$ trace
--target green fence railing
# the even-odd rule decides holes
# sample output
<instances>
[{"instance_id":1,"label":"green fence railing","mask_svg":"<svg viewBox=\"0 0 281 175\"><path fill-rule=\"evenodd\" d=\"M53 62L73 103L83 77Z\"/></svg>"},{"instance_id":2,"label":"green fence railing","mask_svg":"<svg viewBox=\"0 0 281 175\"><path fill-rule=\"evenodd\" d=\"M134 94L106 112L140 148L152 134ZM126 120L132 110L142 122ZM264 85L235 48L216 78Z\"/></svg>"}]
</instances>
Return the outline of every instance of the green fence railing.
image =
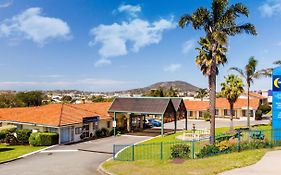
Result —
<instances>
[{"instance_id":1,"label":"green fence railing","mask_svg":"<svg viewBox=\"0 0 281 175\"><path fill-rule=\"evenodd\" d=\"M192 159L201 158L204 156L210 156L219 154L223 154L233 152L237 152L245 150L253 149L266 148L277 146L281 146L281 129L271 130L273 129L263 130L252 129L250 130L240 130L230 133L216 136L216 141L215 148L211 147L207 148L206 146L209 142L209 138L203 138L199 140L183 141L169 142L160 142L143 144L129 145L113 145L113 160L125 161L146 160L165 160L172 159L171 155L172 147L179 144L186 145L190 148L190 152L188 152L188 157ZM210 151L210 148L215 149Z\"/></svg>"}]
</instances>

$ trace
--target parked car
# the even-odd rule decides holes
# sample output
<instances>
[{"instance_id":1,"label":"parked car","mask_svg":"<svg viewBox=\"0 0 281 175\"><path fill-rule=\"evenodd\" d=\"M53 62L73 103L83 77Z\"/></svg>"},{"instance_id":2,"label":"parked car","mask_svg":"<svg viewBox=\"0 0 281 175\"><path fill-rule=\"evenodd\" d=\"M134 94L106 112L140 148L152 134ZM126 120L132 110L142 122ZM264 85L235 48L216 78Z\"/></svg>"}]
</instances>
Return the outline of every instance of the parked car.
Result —
<instances>
[{"instance_id":1,"label":"parked car","mask_svg":"<svg viewBox=\"0 0 281 175\"><path fill-rule=\"evenodd\" d=\"M147 120L149 119L145 119L144 128L152 128L154 126Z\"/></svg>"},{"instance_id":2,"label":"parked car","mask_svg":"<svg viewBox=\"0 0 281 175\"><path fill-rule=\"evenodd\" d=\"M156 127L160 127L161 126L161 122L152 118L147 120L149 121L149 123Z\"/></svg>"}]
</instances>

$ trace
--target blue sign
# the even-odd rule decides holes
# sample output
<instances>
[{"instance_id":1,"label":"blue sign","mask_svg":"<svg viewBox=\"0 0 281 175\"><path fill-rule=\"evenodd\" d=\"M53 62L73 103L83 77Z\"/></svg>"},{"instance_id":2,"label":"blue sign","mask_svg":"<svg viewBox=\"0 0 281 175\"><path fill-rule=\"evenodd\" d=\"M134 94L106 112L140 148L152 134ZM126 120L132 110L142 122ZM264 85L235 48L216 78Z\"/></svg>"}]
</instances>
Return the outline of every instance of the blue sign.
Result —
<instances>
[{"instance_id":1,"label":"blue sign","mask_svg":"<svg viewBox=\"0 0 281 175\"><path fill-rule=\"evenodd\" d=\"M83 123L97 122L99 122L100 118L99 116L95 116L91 117L84 117L83 119Z\"/></svg>"},{"instance_id":2,"label":"blue sign","mask_svg":"<svg viewBox=\"0 0 281 175\"><path fill-rule=\"evenodd\" d=\"M272 128L274 132L273 133L273 139L276 140L281 140L281 67L276 67L278 68L273 69L272 74L272 113Z\"/></svg>"}]
</instances>

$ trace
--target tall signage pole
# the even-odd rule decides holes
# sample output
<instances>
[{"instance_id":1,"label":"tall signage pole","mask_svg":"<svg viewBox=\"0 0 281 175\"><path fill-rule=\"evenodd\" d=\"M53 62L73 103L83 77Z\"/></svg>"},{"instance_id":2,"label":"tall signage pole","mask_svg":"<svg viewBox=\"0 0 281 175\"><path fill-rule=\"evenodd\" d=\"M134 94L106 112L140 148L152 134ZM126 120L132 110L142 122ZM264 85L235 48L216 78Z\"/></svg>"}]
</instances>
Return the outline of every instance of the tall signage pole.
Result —
<instances>
[{"instance_id":1,"label":"tall signage pole","mask_svg":"<svg viewBox=\"0 0 281 175\"><path fill-rule=\"evenodd\" d=\"M273 140L281 140L281 65L280 67L274 68L272 72L272 120Z\"/></svg>"}]
</instances>

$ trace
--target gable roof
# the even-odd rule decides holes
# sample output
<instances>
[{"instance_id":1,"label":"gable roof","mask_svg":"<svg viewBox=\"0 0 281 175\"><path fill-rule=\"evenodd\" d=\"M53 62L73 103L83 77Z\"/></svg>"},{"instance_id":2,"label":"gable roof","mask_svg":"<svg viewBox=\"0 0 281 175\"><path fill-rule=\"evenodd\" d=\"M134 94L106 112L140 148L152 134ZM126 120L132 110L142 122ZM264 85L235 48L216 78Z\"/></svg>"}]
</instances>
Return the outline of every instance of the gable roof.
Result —
<instances>
[{"instance_id":1,"label":"gable roof","mask_svg":"<svg viewBox=\"0 0 281 175\"><path fill-rule=\"evenodd\" d=\"M184 103L187 109L187 110L194 111L199 111L208 110L209 108L209 101L193 101L185 100ZM216 108L230 109L228 100L225 98L217 98L216 101ZM246 108L247 106L247 99L237 99L236 103L234 103L234 109L239 109ZM259 99L250 99L250 108L256 109L258 108L260 103Z\"/></svg>"},{"instance_id":2,"label":"gable roof","mask_svg":"<svg viewBox=\"0 0 281 175\"><path fill-rule=\"evenodd\" d=\"M131 98L119 97L115 99L112 104L108 111L109 112L113 112L140 113L159 114L164 114L166 110L168 105L171 100L170 98L161 98L147 97L141 98L139 97L135 98ZM174 104L172 103L171 103L172 105Z\"/></svg>"},{"instance_id":3,"label":"gable roof","mask_svg":"<svg viewBox=\"0 0 281 175\"><path fill-rule=\"evenodd\" d=\"M102 119L110 119L109 115L108 115L107 111L111 103L107 102L105 103L79 104L53 104L36 107L9 108L4 108L0 109L0 121L6 121L17 122L37 124L41 125L54 126L60 126L73 124L77 123L81 123L84 117L98 116Z\"/></svg>"},{"instance_id":4,"label":"gable roof","mask_svg":"<svg viewBox=\"0 0 281 175\"><path fill-rule=\"evenodd\" d=\"M183 99L181 98L171 98L171 100L173 104L176 111L178 111L178 110L180 106L181 102L183 102Z\"/></svg>"}]
</instances>

